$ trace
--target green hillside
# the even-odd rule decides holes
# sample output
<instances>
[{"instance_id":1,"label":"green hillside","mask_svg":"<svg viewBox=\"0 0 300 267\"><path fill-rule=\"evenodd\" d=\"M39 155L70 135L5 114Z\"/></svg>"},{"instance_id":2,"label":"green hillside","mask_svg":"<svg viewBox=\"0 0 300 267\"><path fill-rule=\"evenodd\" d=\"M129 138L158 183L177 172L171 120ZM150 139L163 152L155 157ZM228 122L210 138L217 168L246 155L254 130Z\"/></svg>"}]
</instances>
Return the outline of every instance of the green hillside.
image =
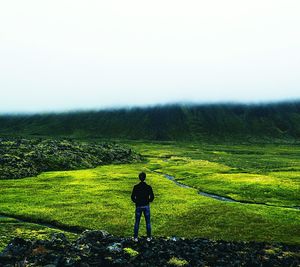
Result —
<instances>
[{"instance_id":1,"label":"green hillside","mask_svg":"<svg viewBox=\"0 0 300 267\"><path fill-rule=\"evenodd\" d=\"M117 138L152 140L184 140L231 139L248 140L252 141L273 139L300 139L300 102L281 103L258 105L225 104L205 105L174 105L153 107L80 112L25 115L0 115L0 134L15 135L54 136L82 137Z\"/></svg>"}]
</instances>

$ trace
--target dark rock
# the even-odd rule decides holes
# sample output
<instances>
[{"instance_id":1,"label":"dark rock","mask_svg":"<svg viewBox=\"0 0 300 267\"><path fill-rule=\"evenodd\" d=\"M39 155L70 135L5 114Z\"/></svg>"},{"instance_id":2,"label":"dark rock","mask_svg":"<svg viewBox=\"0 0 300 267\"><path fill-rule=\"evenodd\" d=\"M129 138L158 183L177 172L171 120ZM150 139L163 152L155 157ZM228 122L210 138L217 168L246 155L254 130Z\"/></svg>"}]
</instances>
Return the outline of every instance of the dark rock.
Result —
<instances>
[{"instance_id":1,"label":"dark rock","mask_svg":"<svg viewBox=\"0 0 300 267\"><path fill-rule=\"evenodd\" d=\"M28 255L31 250L32 246L32 241L28 240L25 240L21 238L15 237L2 252L0 255L0 258L9 258L20 259L24 258Z\"/></svg>"},{"instance_id":2,"label":"dark rock","mask_svg":"<svg viewBox=\"0 0 300 267\"><path fill-rule=\"evenodd\" d=\"M108 232L104 230L100 230L96 231L87 230L83 232L77 240L77 244L86 243L96 243L98 240L99 242L110 237L112 237L112 235L108 233Z\"/></svg>"},{"instance_id":3,"label":"dark rock","mask_svg":"<svg viewBox=\"0 0 300 267\"><path fill-rule=\"evenodd\" d=\"M112 253L118 253L122 252L122 244L120 243L113 243L111 244L107 247L107 249L108 251Z\"/></svg>"},{"instance_id":4,"label":"dark rock","mask_svg":"<svg viewBox=\"0 0 300 267\"><path fill-rule=\"evenodd\" d=\"M184 262L184 266L237 266L259 267L278 266L288 266L297 267L300 263L300 247L296 245L274 244L270 244L255 242L243 242L213 241L199 238L191 239L176 238L176 241L169 238L155 238L149 243L143 237L137 243L128 238L123 238L115 237L104 231L85 231L75 242L69 242L63 234L54 234L50 240L42 240L30 241L17 238L13 239L3 251L0 256L0 266L24 266L25 262L28 266L81 266L85 267L92 266L124 266L128 267L135 266L170 266L171 258L176 266L176 259L178 260L177 264Z\"/></svg>"}]
</instances>

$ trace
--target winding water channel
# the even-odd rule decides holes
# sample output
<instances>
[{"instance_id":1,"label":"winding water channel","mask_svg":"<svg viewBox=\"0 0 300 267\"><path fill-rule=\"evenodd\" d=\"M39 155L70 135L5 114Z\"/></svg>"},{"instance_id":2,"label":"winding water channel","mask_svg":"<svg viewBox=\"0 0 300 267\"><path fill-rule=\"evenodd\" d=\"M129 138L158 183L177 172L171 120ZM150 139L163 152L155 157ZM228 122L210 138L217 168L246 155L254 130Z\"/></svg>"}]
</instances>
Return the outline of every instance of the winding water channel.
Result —
<instances>
[{"instance_id":1,"label":"winding water channel","mask_svg":"<svg viewBox=\"0 0 300 267\"><path fill-rule=\"evenodd\" d=\"M7 218L14 219L18 222L35 224L41 226L43 226L54 229L77 234L82 232L84 229L77 227L62 226L57 224L53 224L45 222L36 221L32 219L28 219L20 216L13 216L1 213L0 214L0 218ZM291 209L295 209L300 210L300 207L284 206L279 206L263 203L257 203L245 201L240 201L227 197L222 196L215 194L210 193L201 191L197 191L199 195L215 199L220 201L237 203L246 204L260 205L267 206L282 208ZM195 189L193 187L183 184L175 180L175 177L167 174L162 173L157 171L152 171L163 176L177 185L183 188Z\"/></svg>"},{"instance_id":2,"label":"winding water channel","mask_svg":"<svg viewBox=\"0 0 300 267\"><path fill-rule=\"evenodd\" d=\"M222 196L215 194L210 193L202 191L198 191L198 194L203 196L215 199L221 201L238 203L245 204L259 205L275 207L281 208L294 209L300 210L300 207L296 206L280 206L264 203L260 203L245 201L240 201L227 197ZM175 177L167 174L162 173L157 171L152 171L163 176L169 180L170 180L180 187L185 188L196 189L192 187L181 183L175 180Z\"/></svg>"}]
</instances>

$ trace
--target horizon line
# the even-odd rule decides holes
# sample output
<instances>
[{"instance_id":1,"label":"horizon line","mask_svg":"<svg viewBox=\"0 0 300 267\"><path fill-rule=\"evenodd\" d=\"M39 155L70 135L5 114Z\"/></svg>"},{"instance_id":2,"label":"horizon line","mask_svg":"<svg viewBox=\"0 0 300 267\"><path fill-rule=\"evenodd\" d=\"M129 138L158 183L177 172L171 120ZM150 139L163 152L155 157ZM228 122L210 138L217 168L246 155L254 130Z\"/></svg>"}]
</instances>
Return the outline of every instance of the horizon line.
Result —
<instances>
[{"instance_id":1,"label":"horizon line","mask_svg":"<svg viewBox=\"0 0 300 267\"><path fill-rule=\"evenodd\" d=\"M159 103L140 105L121 105L102 107L81 108L77 109L76 108L53 110L27 111L0 111L0 116L23 116L46 115L52 115L82 113L94 112L109 111L129 110L140 109L149 109L159 107L167 107L184 106L188 107L203 106L243 106L247 107L264 106L272 105L291 104L296 104L300 103L300 98L296 99L276 100L250 101L226 101L204 102L182 101L163 103Z\"/></svg>"}]
</instances>

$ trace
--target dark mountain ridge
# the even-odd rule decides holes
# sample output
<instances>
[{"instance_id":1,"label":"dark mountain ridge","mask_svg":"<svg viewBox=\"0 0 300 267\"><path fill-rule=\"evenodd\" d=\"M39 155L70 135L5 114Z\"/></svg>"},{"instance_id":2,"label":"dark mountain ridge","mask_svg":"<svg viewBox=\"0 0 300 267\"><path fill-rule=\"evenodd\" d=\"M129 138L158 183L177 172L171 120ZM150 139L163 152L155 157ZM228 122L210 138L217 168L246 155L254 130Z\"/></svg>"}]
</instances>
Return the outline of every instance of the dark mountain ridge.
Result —
<instances>
[{"instance_id":1,"label":"dark mountain ridge","mask_svg":"<svg viewBox=\"0 0 300 267\"><path fill-rule=\"evenodd\" d=\"M191 141L215 139L255 139L276 139L299 140L300 136L300 101L257 105L235 104L177 105L169 105L144 108L138 108L92 111L87 111L64 113L56 113L24 115L0 115L0 134L5 135L59 136L86 138L108 138L142 140L170 140Z\"/></svg>"}]
</instances>

